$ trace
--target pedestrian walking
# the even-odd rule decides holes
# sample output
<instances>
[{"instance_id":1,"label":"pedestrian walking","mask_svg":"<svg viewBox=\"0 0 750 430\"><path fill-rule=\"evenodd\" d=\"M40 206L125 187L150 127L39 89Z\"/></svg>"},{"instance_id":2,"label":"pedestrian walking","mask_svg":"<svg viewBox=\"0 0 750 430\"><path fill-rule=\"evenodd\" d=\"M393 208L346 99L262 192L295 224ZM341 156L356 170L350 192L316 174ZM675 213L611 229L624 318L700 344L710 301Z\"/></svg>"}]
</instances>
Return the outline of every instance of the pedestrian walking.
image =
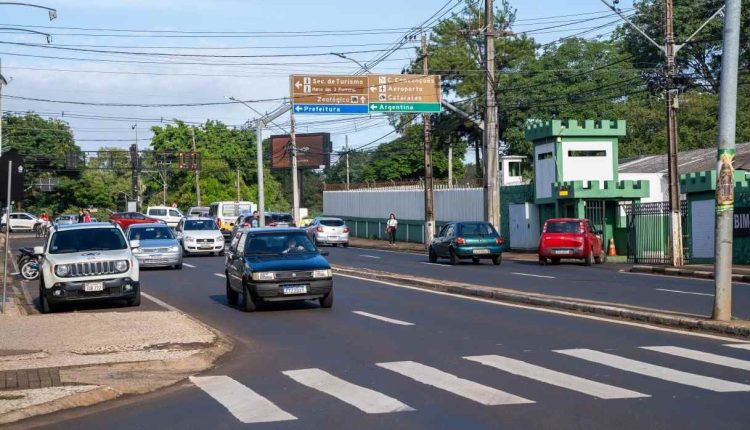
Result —
<instances>
[{"instance_id":1,"label":"pedestrian walking","mask_svg":"<svg viewBox=\"0 0 750 430\"><path fill-rule=\"evenodd\" d=\"M256 211L253 211L252 216L251 223L250 223L252 228L257 228L260 226L259 221L259 213L256 209Z\"/></svg>"},{"instance_id":2,"label":"pedestrian walking","mask_svg":"<svg viewBox=\"0 0 750 430\"><path fill-rule=\"evenodd\" d=\"M390 213L389 217L386 224L386 232L388 236L389 242L392 246L395 245L396 239L396 233L398 226L398 221L394 213Z\"/></svg>"},{"instance_id":3,"label":"pedestrian walking","mask_svg":"<svg viewBox=\"0 0 750 430\"><path fill-rule=\"evenodd\" d=\"M84 214L83 217L83 222L86 223L92 223L90 211L89 209L86 209Z\"/></svg>"}]
</instances>

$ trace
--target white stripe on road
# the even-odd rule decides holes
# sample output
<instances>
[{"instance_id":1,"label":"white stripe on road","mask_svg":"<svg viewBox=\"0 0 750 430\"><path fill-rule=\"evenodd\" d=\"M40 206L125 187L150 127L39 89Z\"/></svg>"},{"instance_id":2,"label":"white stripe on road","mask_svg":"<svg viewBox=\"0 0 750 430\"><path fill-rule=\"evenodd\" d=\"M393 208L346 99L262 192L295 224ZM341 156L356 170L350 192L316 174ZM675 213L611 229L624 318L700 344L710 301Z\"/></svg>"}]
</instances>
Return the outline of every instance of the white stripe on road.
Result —
<instances>
[{"instance_id":1,"label":"white stripe on road","mask_svg":"<svg viewBox=\"0 0 750 430\"><path fill-rule=\"evenodd\" d=\"M540 278L555 279L555 277L554 276L540 275L524 273L516 272L511 272L511 274L522 276L536 277Z\"/></svg>"},{"instance_id":2,"label":"white stripe on road","mask_svg":"<svg viewBox=\"0 0 750 430\"><path fill-rule=\"evenodd\" d=\"M364 254L360 254L359 256L361 257L375 259L381 259L381 257L372 255Z\"/></svg>"},{"instance_id":3,"label":"white stripe on road","mask_svg":"<svg viewBox=\"0 0 750 430\"><path fill-rule=\"evenodd\" d=\"M419 262L422 264L435 266L444 267L450 267L449 265L437 263L425 262Z\"/></svg>"},{"instance_id":4,"label":"white stripe on road","mask_svg":"<svg viewBox=\"0 0 750 430\"><path fill-rule=\"evenodd\" d=\"M407 322L378 315L362 311L351 311L354 313L363 316L387 322L394 324L408 326L412 326L416 324Z\"/></svg>"},{"instance_id":5,"label":"white stripe on road","mask_svg":"<svg viewBox=\"0 0 750 430\"><path fill-rule=\"evenodd\" d=\"M221 273L214 273L215 276L223 278L226 278L226 275Z\"/></svg>"},{"instance_id":6,"label":"white stripe on road","mask_svg":"<svg viewBox=\"0 0 750 430\"><path fill-rule=\"evenodd\" d=\"M191 268L195 268L196 266L193 265L188 263L183 263L184 266Z\"/></svg>"},{"instance_id":7,"label":"white stripe on road","mask_svg":"<svg viewBox=\"0 0 750 430\"><path fill-rule=\"evenodd\" d=\"M468 380L457 377L453 375L413 361L377 363L377 366L390 370L408 377L418 382L438 388L485 405L495 405L516 404L535 403L533 401Z\"/></svg>"},{"instance_id":8,"label":"white stripe on road","mask_svg":"<svg viewBox=\"0 0 750 430\"><path fill-rule=\"evenodd\" d=\"M750 343L742 343L740 344L727 344L723 345L726 346L734 348L750 350Z\"/></svg>"},{"instance_id":9,"label":"white stripe on road","mask_svg":"<svg viewBox=\"0 0 750 430\"><path fill-rule=\"evenodd\" d=\"M750 370L750 361L733 358L715 354L684 348L672 346L657 346L653 347L640 347L643 349L654 351L694 360L722 366L724 366L744 370Z\"/></svg>"},{"instance_id":10,"label":"white stripe on road","mask_svg":"<svg viewBox=\"0 0 750 430\"><path fill-rule=\"evenodd\" d=\"M669 368L655 365L610 354L588 349L571 349L567 350L556 350L555 352L626 371L681 384L700 388L718 392L750 391L750 385L742 384L715 378L676 370Z\"/></svg>"},{"instance_id":11,"label":"white stripe on road","mask_svg":"<svg viewBox=\"0 0 750 430\"><path fill-rule=\"evenodd\" d=\"M708 296L713 297L714 295L715 294L704 293L690 292L677 290L667 289L657 288L656 291L660 291L667 292L677 293L693 295Z\"/></svg>"},{"instance_id":12,"label":"white stripe on road","mask_svg":"<svg viewBox=\"0 0 750 430\"><path fill-rule=\"evenodd\" d=\"M517 375L571 390L603 399L618 399L649 397L649 395L598 382L559 372L511 358L495 355L485 355L483 356L469 356L464 358Z\"/></svg>"},{"instance_id":13,"label":"white stripe on road","mask_svg":"<svg viewBox=\"0 0 750 430\"><path fill-rule=\"evenodd\" d=\"M199 377L191 376L190 381L216 400L242 423L258 423L296 420L296 417L284 411L265 398L244 385L227 376L211 376Z\"/></svg>"},{"instance_id":14,"label":"white stripe on road","mask_svg":"<svg viewBox=\"0 0 750 430\"><path fill-rule=\"evenodd\" d=\"M415 409L393 398L373 390L347 382L320 369L312 368L298 370L284 371L283 374L302 384L332 396L359 409L368 414L387 413L410 411Z\"/></svg>"},{"instance_id":15,"label":"white stripe on road","mask_svg":"<svg viewBox=\"0 0 750 430\"><path fill-rule=\"evenodd\" d=\"M146 293L141 291L140 293L142 297L143 297L169 310L177 312L184 314L185 313L181 311L173 306L168 304L161 300Z\"/></svg>"}]
</instances>

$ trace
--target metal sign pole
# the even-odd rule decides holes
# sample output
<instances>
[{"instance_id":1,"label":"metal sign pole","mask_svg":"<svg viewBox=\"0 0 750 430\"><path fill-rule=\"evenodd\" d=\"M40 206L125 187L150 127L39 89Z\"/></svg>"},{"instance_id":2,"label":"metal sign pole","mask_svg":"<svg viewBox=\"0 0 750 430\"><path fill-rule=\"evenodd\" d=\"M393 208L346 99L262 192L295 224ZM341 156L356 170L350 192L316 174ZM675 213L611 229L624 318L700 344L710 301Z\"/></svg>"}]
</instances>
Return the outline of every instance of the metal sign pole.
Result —
<instances>
[{"instance_id":1,"label":"metal sign pole","mask_svg":"<svg viewBox=\"0 0 750 430\"><path fill-rule=\"evenodd\" d=\"M8 179L7 190L6 213L5 243L4 252L4 262L3 283L2 302L0 302L0 312L5 313L6 292L9 248L10 236L10 218L11 196L11 183L13 162L9 159L8 166Z\"/></svg>"}]
</instances>

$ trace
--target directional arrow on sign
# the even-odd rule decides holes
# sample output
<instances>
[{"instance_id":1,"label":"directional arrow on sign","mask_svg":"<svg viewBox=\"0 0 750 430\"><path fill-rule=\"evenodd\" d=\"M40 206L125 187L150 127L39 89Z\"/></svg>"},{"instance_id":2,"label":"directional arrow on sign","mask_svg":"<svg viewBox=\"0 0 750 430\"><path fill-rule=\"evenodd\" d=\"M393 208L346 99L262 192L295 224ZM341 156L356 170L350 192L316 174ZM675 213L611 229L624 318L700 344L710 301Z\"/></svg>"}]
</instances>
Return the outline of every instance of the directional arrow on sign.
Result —
<instances>
[{"instance_id":1,"label":"directional arrow on sign","mask_svg":"<svg viewBox=\"0 0 750 430\"><path fill-rule=\"evenodd\" d=\"M371 92L375 92L377 91L377 87L370 87Z\"/></svg>"},{"instance_id":2,"label":"directional arrow on sign","mask_svg":"<svg viewBox=\"0 0 750 430\"><path fill-rule=\"evenodd\" d=\"M371 104L370 109L374 110L378 110L378 105L372 105Z\"/></svg>"},{"instance_id":3,"label":"directional arrow on sign","mask_svg":"<svg viewBox=\"0 0 750 430\"><path fill-rule=\"evenodd\" d=\"M294 85L297 89L301 89L299 88L303 85L302 84L300 81L296 81Z\"/></svg>"},{"instance_id":4,"label":"directional arrow on sign","mask_svg":"<svg viewBox=\"0 0 750 430\"><path fill-rule=\"evenodd\" d=\"M365 97L363 96L360 97L360 102L363 103L365 102Z\"/></svg>"},{"instance_id":5,"label":"directional arrow on sign","mask_svg":"<svg viewBox=\"0 0 750 430\"><path fill-rule=\"evenodd\" d=\"M301 108L300 106L295 106L295 111L298 112L302 109Z\"/></svg>"}]
</instances>

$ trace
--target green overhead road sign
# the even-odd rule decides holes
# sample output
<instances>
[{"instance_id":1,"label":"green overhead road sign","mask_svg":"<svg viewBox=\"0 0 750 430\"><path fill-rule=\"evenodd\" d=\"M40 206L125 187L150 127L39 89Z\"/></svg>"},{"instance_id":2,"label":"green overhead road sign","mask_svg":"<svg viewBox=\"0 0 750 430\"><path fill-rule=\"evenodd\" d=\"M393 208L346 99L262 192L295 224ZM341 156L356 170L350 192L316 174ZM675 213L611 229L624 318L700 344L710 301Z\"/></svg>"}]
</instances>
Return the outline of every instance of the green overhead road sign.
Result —
<instances>
[{"instance_id":1,"label":"green overhead road sign","mask_svg":"<svg viewBox=\"0 0 750 430\"><path fill-rule=\"evenodd\" d=\"M369 103L369 111L374 112L409 113L433 113L442 111L440 103L414 103L390 102L378 102L376 103Z\"/></svg>"}]
</instances>

